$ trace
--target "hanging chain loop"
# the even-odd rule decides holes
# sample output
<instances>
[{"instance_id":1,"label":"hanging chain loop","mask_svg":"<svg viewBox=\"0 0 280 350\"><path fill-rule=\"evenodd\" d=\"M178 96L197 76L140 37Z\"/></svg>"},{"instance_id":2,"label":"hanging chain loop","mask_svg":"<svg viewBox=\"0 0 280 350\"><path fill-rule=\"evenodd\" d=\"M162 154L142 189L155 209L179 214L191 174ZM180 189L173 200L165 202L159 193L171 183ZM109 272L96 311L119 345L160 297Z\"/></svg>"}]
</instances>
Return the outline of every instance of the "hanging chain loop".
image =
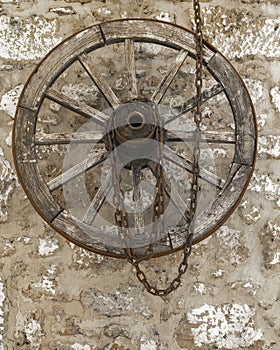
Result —
<instances>
[{"instance_id":1,"label":"hanging chain loop","mask_svg":"<svg viewBox=\"0 0 280 350\"><path fill-rule=\"evenodd\" d=\"M157 296L165 296L169 294L180 286L182 277L188 269L188 259L191 253L194 230L194 217L196 212L198 200L199 182L198 180L200 171L199 169L200 147L201 131L200 127L202 120L202 110L201 112L202 96L203 70L203 44L202 21L199 0L194 0L193 4L195 16L195 29L196 51L196 75L195 79L196 97L196 106L194 112L194 121L196 126L193 150L193 165L192 170L191 193L190 216L187 235L184 250L183 259L179 265L177 275L166 289L159 289L153 286L148 282L146 274L142 270L139 265L139 262L133 258L129 259L130 263L135 267L138 280L142 283L150 294ZM161 177L161 186L163 186L162 181ZM162 177L162 173L158 175Z\"/></svg>"},{"instance_id":2,"label":"hanging chain loop","mask_svg":"<svg viewBox=\"0 0 280 350\"><path fill-rule=\"evenodd\" d=\"M202 101L203 65L203 39L201 14L199 0L193 0L193 5L195 17L196 64L196 70L195 83L196 95L195 99L196 105L193 111L196 130L194 134L193 158L191 188L190 190L191 196L189 217L186 240L183 250L183 258L178 267L178 272L176 277L172 280L167 288L161 289L155 287L149 283L146 275L140 267L140 262L149 260L153 253L153 244L150 245L143 257L138 258L133 255L133 250L126 245L125 249L128 261L133 265L136 271L136 276L150 294L163 297L169 294L180 286L182 277L186 272L188 268L188 259L191 253L195 222L195 214L197 209L199 186L199 175L200 171L199 167L201 131L202 113L201 109ZM158 163L155 168L156 186L156 193L153 212L153 231L164 230L163 222L164 206L163 160L162 148L163 144L163 130L160 124L156 130L156 139L160 145L158 149ZM112 160L113 179L115 191L114 195L116 208L115 217L116 222L119 228L119 233L123 242L129 243L129 236L128 214L124 211L123 200L123 194L121 190L120 183L116 177L116 162L118 161L115 156ZM111 151L115 149L113 133L112 134L112 140L109 140Z\"/></svg>"}]
</instances>

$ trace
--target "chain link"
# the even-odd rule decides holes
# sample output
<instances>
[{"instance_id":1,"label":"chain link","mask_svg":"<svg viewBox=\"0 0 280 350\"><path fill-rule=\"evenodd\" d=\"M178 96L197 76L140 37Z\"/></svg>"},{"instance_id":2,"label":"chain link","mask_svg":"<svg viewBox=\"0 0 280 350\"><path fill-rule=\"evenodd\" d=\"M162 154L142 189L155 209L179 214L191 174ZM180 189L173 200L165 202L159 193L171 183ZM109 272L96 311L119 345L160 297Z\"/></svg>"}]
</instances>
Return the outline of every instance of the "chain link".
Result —
<instances>
[{"instance_id":1,"label":"chain link","mask_svg":"<svg viewBox=\"0 0 280 350\"><path fill-rule=\"evenodd\" d=\"M128 219L128 214L125 210L124 205L124 194L121 188L120 181L117 174L117 165L119 162L118 156L116 151L115 136L115 132L111 125L111 130L112 130L111 134L107 138L108 146L111 152L112 179L113 187L114 191L113 196L113 204L115 207L115 221L118 227L118 233L120 240L125 242L125 246L126 246L125 250L128 257L131 258L132 256L132 250L129 248L130 244L129 245L130 233Z\"/></svg>"},{"instance_id":2,"label":"chain link","mask_svg":"<svg viewBox=\"0 0 280 350\"><path fill-rule=\"evenodd\" d=\"M138 259L134 256L131 248L126 245L126 252L128 260L134 267L136 271L136 276L150 294L157 296L166 296L175 290L180 286L182 277L186 272L188 268L188 259L191 253L194 230L195 213L197 208L199 187L199 175L200 171L199 167L201 131L200 127L202 120L202 110L201 112L202 98L203 68L203 38L201 14L199 0L193 0L193 5L195 16L196 63L196 74L195 81L196 95L195 99L196 105L193 113L196 127L194 140L193 153L192 179L191 184L191 199L188 226L186 240L184 247L183 258L178 267L178 272L176 277L172 280L167 288L163 289L158 289L149 283L146 275L141 269L139 265L143 260L148 260L153 254L153 244L150 245L143 257ZM156 130L156 139L159 143L158 152L158 163L155 168L156 184L156 193L153 212L153 233L163 232L164 228L163 222L164 206L163 160L163 130L160 124ZM121 238L128 243L127 237L129 237L128 214L124 211L123 200L123 193L120 186L120 181L117 181L116 170L117 159L115 154L112 164L114 189L115 189L114 198L116 207L115 218L117 225L119 226ZM113 133L110 146L111 150L115 149ZM123 229L127 232L124 234Z\"/></svg>"},{"instance_id":3,"label":"chain link","mask_svg":"<svg viewBox=\"0 0 280 350\"><path fill-rule=\"evenodd\" d=\"M191 189L191 197L190 218L187 237L184 249L184 254L183 259L179 265L177 275L166 289L159 289L153 286L148 282L147 277L143 271L141 270L137 261L131 261L136 270L136 274L138 279L145 287L149 293L158 296L166 296L179 287L181 283L181 279L187 270L188 266L188 259L191 253L192 240L194 231L194 217L197 208L199 184L198 182L199 174L200 143L201 132L200 127L202 119L202 114L201 110L202 98L203 68L203 42L202 23L200 9L200 5L198 0L194 0L195 23L196 51L196 78L195 82L196 92L196 107L194 111L194 120L196 127L195 137L193 151L193 163ZM162 174L158 175L162 177ZM163 186L162 181L161 184Z\"/></svg>"}]
</instances>

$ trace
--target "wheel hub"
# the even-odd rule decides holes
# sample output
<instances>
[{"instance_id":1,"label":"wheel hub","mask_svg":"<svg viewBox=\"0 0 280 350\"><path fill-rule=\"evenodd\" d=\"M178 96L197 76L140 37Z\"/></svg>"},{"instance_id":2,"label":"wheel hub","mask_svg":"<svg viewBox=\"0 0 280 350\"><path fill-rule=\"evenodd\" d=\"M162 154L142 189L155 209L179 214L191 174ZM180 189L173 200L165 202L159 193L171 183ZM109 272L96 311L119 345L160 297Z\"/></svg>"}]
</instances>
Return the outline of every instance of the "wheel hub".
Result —
<instances>
[{"instance_id":1,"label":"wheel hub","mask_svg":"<svg viewBox=\"0 0 280 350\"><path fill-rule=\"evenodd\" d=\"M153 139L155 131L158 120L156 106L150 102L143 102L133 101L122 105L113 113L111 122L115 133L116 142L119 144L129 141L133 141L135 143L143 142L143 139Z\"/></svg>"},{"instance_id":2,"label":"wheel hub","mask_svg":"<svg viewBox=\"0 0 280 350\"><path fill-rule=\"evenodd\" d=\"M142 167L146 167L150 159L157 159L157 142L151 143L150 140L154 140L156 135L156 128L159 123L156 105L148 101L133 101L122 105L115 110L112 115L108 124L108 128L107 137L111 137L114 145L115 145L119 160L125 167L130 169L136 163ZM106 145L107 151L111 151L109 144L111 143L107 141ZM131 162L131 158L135 159L135 161Z\"/></svg>"}]
</instances>

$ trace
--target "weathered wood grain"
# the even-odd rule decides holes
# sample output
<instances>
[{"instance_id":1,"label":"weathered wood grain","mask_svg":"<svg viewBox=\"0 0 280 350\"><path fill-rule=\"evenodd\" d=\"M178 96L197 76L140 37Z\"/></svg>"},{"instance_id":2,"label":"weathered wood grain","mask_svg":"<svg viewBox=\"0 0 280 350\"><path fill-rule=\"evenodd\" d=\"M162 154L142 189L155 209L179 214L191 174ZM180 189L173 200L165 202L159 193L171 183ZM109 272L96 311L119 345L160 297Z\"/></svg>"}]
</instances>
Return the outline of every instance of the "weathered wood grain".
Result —
<instances>
[{"instance_id":1,"label":"weathered wood grain","mask_svg":"<svg viewBox=\"0 0 280 350\"><path fill-rule=\"evenodd\" d=\"M222 225L236 207L250 179L252 172L252 167L233 163L230 172L229 178L223 189L213 203L207 212L203 212L198 216L195 217L196 223L194 232L193 245L204 239ZM171 238L173 243L174 249L181 247L184 245L186 233L188 228L188 224L183 226L174 228L170 232Z\"/></svg>"},{"instance_id":2,"label":"weathered wood grain","mask_svg":"<svg viewBox=\"0 0 280 350\"><path fill-rule=\"evenodd\" d=\"M93 26L76 34L62 43L49 54L46 57L36 69L25 87L23 94L20 101L20 106L35 109L40 106L43 96L43 92L50 87L57 77L67 68L76 61L77 56L84 52L88 52L105 45L102 36L99 26Z\"/></svg>"},{"instance_id":3,"label":"weathered wood grain","mask_svg":"<svg viewBox=\"0 0 280 350\"><path fill-rule=\"evenodd\" d=\"M196 99L197 98L193 97L192 98L185 102L183 106L181 106L180 110L182 111L178 114L170 117L170 115L165 121L165 125L166 125L175 120L181 117L183 117L188 113L194 109L196 105ZM203 90L202 93L202 103L206 102L207 101L224 91L224 89L222 85L218 83L214 84L211 88Z\"/></svg>"},{"instance_id":4,"label":"weathered wood grain","mask_svg":"<svg viewBox=\"0 0 280 350\"><path fill-rule=\"evenodd\" d=\"M216 53L214 57L208 62L208 68L211 73L223 86L227 97L232 109L235 121L236 135L236 144L234 162L242 164L252 165L254 163L256 151L256 128L254 110L248 93L241 79L237 73L227 60L220 54Z\"/></svg>"},{"instance_id":5,"label":"weathered wood grain","mask_svg":"<svg viewBox=\"0 0 280 350\"><path fill-rule=\"evenodd\" d=\"M118 98L115 94L110 86L106 80L97 70L92 67L92 64L89 58L86 54L81 54L78 58L80 62L88 74L89 76L96 85L107 101L110 105L111 107L116 108L119 106L120 102Z\"/></svg>"},{"instance_id":6,"label":"weathered wood grain","mask_svg":"<svg viewBox=\"0 0 280 350\"><path fill-rule=\"evenodd\" d=\"M193 54L196 52L196 45L193 33L187 30L182 30L182 28L166 22L141 19L128 19L130 20L116 21L101 23L100 26L107 44L123 41L125 39L131 38L137 41L160 43L161 44L172 48L183 49ZM206 62L213 56L213 52L205 44L204 48L203 57Z\"/></svg>"},{"instance_id":7,"label":"weathered wood grain","mask_svg":"<svg viewBox=\"0 0 280 350\"><path fill-rule=\"evenodd\" d=\"M36 134L35 137L35 144L38 145L51 145L58 144L81 143L96 143L102 141L103 136L104 136L102 132L94 131L84 131L86 132L66 133L52 133L48 134L44 133Z\"/></svg>"},{"instance_id":8,"label":"weathered wood grain","mask_svg":"<svg viewBox=\"0 0 280 350\"><path fill-rule=\"evenodd\" d=\"M82 221L86 224L91 225L94 221L95 218L104 202L108 194L112 187L112 173L109 173L106 178L105 183L98 190L90 204L84 216Z\"/></svg>"},{"instance_id":9,"label":"weathered wood grain","mask_svg":"<svg viewBox=\"0 0 280 350\"><path fill-rule=\"evenodd\" d=\"M187 223L189 220L189 208L177 190L173 185L172 190L166 185L168 180L167 179L165 175L163 175L163 180L165 184L164 190L178 211L182 216Z\"/></svg>"},{"instance_id":10,"label":"weathered wood grain","mask_svg":"<svg viewBox=\"0 0 280 350\"><path fill-rule=\"evenodd\" d=\"M104 149L99 149L99 150L91 154L85 159L71 168L61 174L50 181L47 184L50 191L52 192L56 190L62 186L66 183L72 180L78 176L82 174L88 170L96 166L105 161L107 157L107 153L104 152Z\"/></svg>"},{"instance_id":11,"label":"weathered wood grain","mask_svg":"<svg viewBox=\"0 0 280 350\"><path fill-rule=\"evenodd\" d=\"M169 181L165 173L161 174L163 175L164 190L167 195L170 199L175 207L185 220L187 223L189 216L189 208L177 190L175 186L172 187L172 189L170 188ZM154 176L157 177L155 166L155 162L151 162L150 161L149 166Z\"/></svg>"},{"instance_id":12,"label":"weathered wood grain","mask_svg":"<svg viewBox=\"0 0 280 350\"><path fill-rule=\"evenodd\" d=\"M235 137L236 139L235 133L231 132L219 131L203 131L201 134L201 138L200 142L203 143L208 143L229 144L235 144ZM195 132L193 131L171 130L167 130L166 133L166 141L169 142L190 142L194 140L195 136Z\"/></svg>"},{"instance_id":13,"label":"weathered wood grain","mask_svg":"<svg viewBox=\"0 0 280 350\"><path fill-rule=\"evenodd\" d=\"M64 94L52 88L51 88L46 91L45 96L46 97L51 100L72 111L81 115L94 121L98 124L104 126L108 118L108 116L107 116L101 112L90 106L70 98Z\"/></svg>"},{"instance_id":14,"label":"weathered wood grain","mask_svg":"<svg viewBox=\"0 0 280 350\"><path fill-rule=\"evenodd\" d=\"M181 49L176 56L174 60L170 66L167 72L163 77L160 83L154 92L150 100L158 105L161 101L170 85L176 76L178 72L185 60L188 55L188 52L182 49Z\"/></svg>"},{"instance_id":15,"label":"weathered wood grain","mask_svg":"<svg viewBox=\"0 0 280 350\"><path fill-rule=\"evenodd\" d=\"M89 250L103 254L117 257L122 258L127 258L123 251L123 249L111 246L109 246L98 241L94 234L92 227L87 225L75 218L68 212L64 209L52 222L53 226L57 228L59 232L65 236L69 240Z\"/></svg>"},{"instance_id":16,"label":"weathered wood grain","mask_svg":"<svg viewBox=\"0 0 280 350\"><path fill-rule=\"evenodd\" d=\"M164 156L167 160L175 164L179 167L191 173L193 172L193 167L192 162L184 158L172 150L172 149L168 148L168 152L165 153ZM225 180L221 179L220 177L206 169L200 166L200 168L199 177L219 189L222 189L225 183Z\"/></svg>"},{"instance_id":17,"label":"weathered wood grain","mask_svg":"<svg viewBox=\"0 0 280 350\"><path fill-rule=\"evenodd\" d=\"M244 192L249 181L252 173L252 167L247 165L241 165L238 163L233 163L231 169L229 176L229 180L225 185L223 190L216 199L213 204L209 212L210 213L203 213L197 218L196 222L195 233L195 237L194 244L200 240L204 238L209 234L215 229L219 227L228 217L236 207L240 199L243 192Z\"/></svg>"},{"instance_id":18,"label":"weathered wood grain","mask_svg":"<svg viewBox=\"0 0 280 350\"><path fill-rule=\"evenodd\" d=\"M57 202L52 196L48 188L43 179L38 165L34 141L34 137L36 126L36 119L37 117L36 112L22 107L18 109L16 123L14 131L14 143L13 147L15 164L20 181L26 192L31 202L35 208L47 221L51 222L62 210L61 206Z\"/></svg>"},{"instance_id":19,"label":"weathered wood grain","mask_svg":"<svg viewBox=\"0 0 280 350\"><path fill-rule=\"evenodd\" d=\"M138 96L137 82L136 75L135 53L134 46L134 41L131 39L125 39L125 63L128 74L131 87L131 93L130 91L131 97L130 95L131 99L136 99Z\"/></svg>"}]
</instances>

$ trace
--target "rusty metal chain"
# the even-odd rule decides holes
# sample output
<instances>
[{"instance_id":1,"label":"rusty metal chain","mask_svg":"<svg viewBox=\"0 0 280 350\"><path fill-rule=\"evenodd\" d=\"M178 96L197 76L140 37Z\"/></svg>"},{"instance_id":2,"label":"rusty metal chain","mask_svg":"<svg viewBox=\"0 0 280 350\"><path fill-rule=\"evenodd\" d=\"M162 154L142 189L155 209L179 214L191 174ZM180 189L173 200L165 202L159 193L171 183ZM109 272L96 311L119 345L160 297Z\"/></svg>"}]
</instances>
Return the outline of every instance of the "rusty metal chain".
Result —
<instances>
[{"instance_id":1,"label":"rusty metal chain","mask_svg":"<svg viewBox=\"0 0 280 350\"><path fill-rule=\"evenodd\" d=\"M193 163L191 187L191 193L190 216L187 235L185 244L183 258L178 268L178 274L170 283L168 287L164 289L160 289L153 286L149 283L146 275L140 267L139 262L132 257L130 261L136 270L136 275L138 279L145 287L150 294L157 296L166 296L175 290L180 286L182 277L188 269L188 259L191 253L194 230L194 217L197 209L199 185L198 179L200 170L199 169L200 147L201 131L200 127L202 119L202 114L201 110L202 98L203 68L203 38L200 5L198 0L194 0L193 3L195 15L195 27L196 49L196 78L195 80L196 96L195 100L196 106L193 112L194 114L194 121L196 126L193 151ZM158 163L156 170L161 181L159 182L163 192L162 168ZM158 214L161 215L165 208L160 208ZM155 218L155 212L154 214L154 220Z\"/></svg>"},{"instance_id":2,"label":"rusty metal chain","mask_svg":"<svg viewBox=\"0 0 280 350\"><path fill-rule=\"evenodd\" d=\"M197 208L198 185L199 169L200 147L201 134L201 130L200 128L202 120L202 113L201 109L202 101L202 95L203 73L203 42L202 23L200 5L199 0L193 0L193 4L195 15L195 26L196 48L196 77L195 81L196 93L196 106L194 112L194 121L196 125L196 129L194 143L193 154L194 152L193 163L193 169L191 197L191 208L190 210L192 218L194 216ZM193 226L192 224L189 231L193 231ZM190 233L193 235L193 232Z\"/></svg>"},{"instance_id":3,"label":"rusty metal chain","mask_svg":"<svg viewBox=\"0 0 280 350\"><path fill-rule=\"evenodd\" d=\"M130 246L129 237L130 239L130 233L128 219L128 214L125 210L123 201L124 195L120 185L120 180L117 175L117 165L119 161L116 150L117 146L115 142L114 130L111 126L111 136L107 138L108 146L112 155L111 161L112 169L112 176L114 192L113 199L113 203L115 207L115 221L118 227L119 235L120 240L124 243L128 261L135 265L136 262L139 263L143 260L147 260L153 255L153 244L150 245L143 257L137 258L133 255L133 251ZM160 230L164 229L161 217L164 213L164 190L162 178L163 160L162 148L163 142L163 130L159 125L156 129L156 140L158 141L159 147L158 153L159 161L156 167L157 179L153 215L153 223L152 232L156 233ZM158 225L159 220L161 224L160 229Z\"/></svg>"},{"instance_id":4,"label":"rusty metal chain","mask_svg":"<svg viewBox=\"0 0 280 350\"><path fill-rule=\"evenodd\" d=\"M199 0L193 0L193 4L195 16L196 63L196 74L195 81L196 95L195 99L196 105L193 111L196 128L195 133L193 151L193 160L191 190L191 197L188 226L186 240L184 247L183 259L179 265L177 276L172 280L167 288L161 289L155 287L149 283L146 275L138 264L144 260L148 260L153 254L153 244L150 245L144 256L138 259L133 255L133 251L127 244L127 240L129 236L128 214L124 211L123 196L120 183L117 179L116 172L117 156L112 160L113 182L115 191L114 196L114 205L116 206L115 219L120 231L120 236L126 244L126 252L128 260L135 268L137 278L144 286L149 293L156 296L166 296L175 290L180 286L182 277L188 269L188 259L191 253L194 230L194 224L198 201L199 183L198 179L200 171L199 167L200 151L200 146L202 113L201 109L202 99L203 65L203 41L202 24ZM153 234L159 230L164 230L163 224L164 204L163 164L162 146L163 144L163 129L159 125L156 130L156 139L159 143L158 156L159 160L155 168L156 184L156 193L153 212ZM113 133L112 132L110 143L111 152L115 149ZM122 232L125 228L126 233Z\"/></svg>"},{"instance_id":5,"label":"rusty metal chain","mask_svg":"<svg viewBox=\"0 0 280 350\"><path fill-rule=\"evenodd\" d=\"M132 256L132 251L129 245L129 241L130 235L128 219L128 214L125 210L124 205L124 194L121 188L120 180L118 179L117 172L117 164L119 164L119 161L116 150L115 137L114 133L115 133L114 129L111 126L112 134L107 139L108 145L111 152L112 178L113 187L114 191L113 198L113 204L115 207L115 221L118 227L118 232L120 240L125 242L125 252L130 259Z\"/></svg>"},{"instance_id":6,"label":"rusty metal chain","mask_svg":"<svg viewBox=\"0 0 280 350\"><path fill-rule=\"evenodd\" d=\"M163 143L164 139L162 126L160 124L160 120L155 132L155 138L157 142L158 147L157 152L158 161L155 168L156 186L155 197L153 209L152 221L153 223L151 235L155 235L156 236L158 232L164 232L164 221L163 221L165 194L164 190L163 177ZM155 237L151 237L151 242L152 242L146 252L147 254L144 253L144 257L138 260L138 264L139 263L144 260L148 260L153 254L153 248L156 241ZM134 267L137 260L132 260L131 262Z\"/></svg>"}]
</instances>

